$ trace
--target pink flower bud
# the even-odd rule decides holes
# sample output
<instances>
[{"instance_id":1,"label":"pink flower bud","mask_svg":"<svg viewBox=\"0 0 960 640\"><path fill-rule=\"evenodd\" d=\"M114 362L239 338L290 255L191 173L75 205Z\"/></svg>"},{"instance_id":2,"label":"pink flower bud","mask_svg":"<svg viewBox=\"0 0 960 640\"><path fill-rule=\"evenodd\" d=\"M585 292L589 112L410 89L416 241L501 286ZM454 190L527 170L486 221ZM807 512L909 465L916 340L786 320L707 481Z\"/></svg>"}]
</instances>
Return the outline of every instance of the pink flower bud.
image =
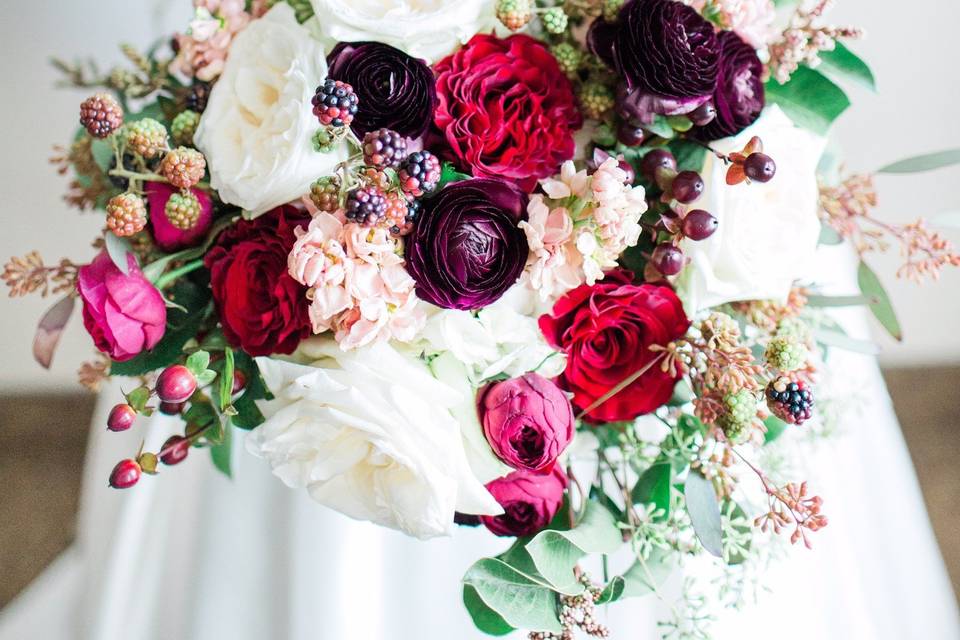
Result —
<instances>
[{"instance_id":1,"label":"pink flower bud","mask_svg":"<svg viewBox=\"0 0 960 640\"><path fill-rule=\"evenodd\" d=\"M110 486L117 489L125 489L134 486L139 480L141 476L141 466L134 460L130 459L126 459L120 461L114 468L110 475L109 482Z\"/></svg>"},{"instance_id":2,"label":"pink flower bud","mask_svg":"<svg viewBox=\"0 0 960 640\"><path fill-rule=\"evenodd\" d=\"M107 427L109 431L119 432L127 430L132 426L137 414L135 410L128 404L122 403L114 406L110 411L107 422Z\"/></svg>"},{"instance_id":3,"label":"pink flower bud","mask_svg":"<svg viewBox=\"0 0 960 640\"><path fill-rule=\"evenodd\" d=\"M550 474L537 474L523 470L515 471L506 477L495 480L485 486L506 512L497 516L481 516L482 523L494 534L500 536L529 536L543 530L555 516L563 500L563 494L567 484L567 479L560 467L555 467Z\"/></svg>"},{"instance_id":4,"label":"pink flower bud","mask_svg":"<svg viewBox=\"0 0 960 640\"><path fill-rule=\"evenodd\" d=\"M160 375L156 384L156 393L162 402L171 403L178 403L185 402L193 394L197 387L197 380L191 371L182 365L174 365L165 369Z\"/></svg>"}]
</instances>

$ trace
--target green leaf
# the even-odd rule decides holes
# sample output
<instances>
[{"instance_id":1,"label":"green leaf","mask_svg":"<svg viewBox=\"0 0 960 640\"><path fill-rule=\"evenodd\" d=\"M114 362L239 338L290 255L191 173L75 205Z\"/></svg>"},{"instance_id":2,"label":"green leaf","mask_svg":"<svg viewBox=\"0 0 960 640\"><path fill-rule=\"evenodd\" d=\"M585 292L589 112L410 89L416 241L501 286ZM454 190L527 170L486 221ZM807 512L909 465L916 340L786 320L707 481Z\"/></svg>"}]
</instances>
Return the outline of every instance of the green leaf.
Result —
<instances>
[{"instance_id":1,"label":"green leaf","mask_svg":"<svg viewBox=\"0 0 960 640\"><path fill-rule=\"evenodd\" d=\"M714 556L722 557L722 543L721 514L715 490L711 481L704 477L699 471L691 470L684 485L684 493L687 509L695 534L705 549Z\"/></svg>"},{"instance_id":2,"label":"green leaf","mask_svg":"<svg viewBox=\"0 0 960 640\"><path fill-rule=\"evenodd\" d=\"M763 421L766 429L764 437L765 444L770 444L779 438L786 429L787 423L773 415L772 415Z\"/></svg>"},{"instance_id":3,"label":"green leaf","mask_svg":"<svg viewBox=\"0 0 960 640\"><path fill-rule=\"evenodd\" d=\"M775 80L768 81L765 87L768 103L779 104L797 125L810 130L820 135L825 135L833 123L850 105L849 97L841 89L822 74L806 67L799 67L787 83L782 85Z\"/></svg>"},{"instance_id":4,"label":"green leaf","mask_svg":"<svg viewBox=\"0 0 960 640\"><path fill-rule=\"evenodd\" d=\"M150 399L151 395L150 389L144 386L140 386L128 394L126 396L127 403L138 413L143 411Z\"/></svg>"},{"instance_id":5,"label":"green leaf","mask_svg":"<svg viewBox=\"0 0 960 640\"><path fill-rule=\"evenodd\" d=\"M187 261L195 259L203 255L202 249L198 247L196 248L188 249L175 253L164 256L144 266L142 270L145 277L152 282L156 282L172 261Z\"/></svg>"},{"instance_id":6,"label":"green leaf","mask_svg":"<svg viewBox=\"0 0 960 640\"><path fill-rule=\"evenodd\" d=\"M132 255L129 243L126 239L117 236L111 232L107 232L104 236L106 250L108 255L120 271L126 276L129 272L129 266L128 255Z\"/></svg>"},{"instance_id":7,"label":"green leaf","mask_svg":"<svg viewBox=\"0 0 960 640\"><path fill-rule=\"evenodd\" d=\"M892 337L898 341L902 341L902 330L889 297L881 282L874 272L866 263L861 261L858 271L858 283L862 293L876 300L870 307L871 312Z\"/></svg>"},{"instance_id":8,"label":"green leaf","mask_svg":"<svg viewBox=\"0 0 960 640\"><path fill-rule=\"evenodd\" d=\"M878 355L879 349L875 343L865 340L855 339L840 331L828 329L814 329L813 336L818 343L828 346L868 355Z\"/></svg>"},{"instance_id":9,"label":"green leaf","mask_svg":"<svg viewBox=\"0 0 960 640\"><path fill-rule=\"evenodd\" d=\"M209 369L207 369L196 375L197 382L197 386L201 388L206 386L215 380L217 375L216 371Z\"/></svg>"},{"instance_id":10,"label":"green leaf","mask_svg":"<svg viewBox=\"0 0 960 640\"><path fill-rule=\"evenodd\" d=\"M667 145L677 162L678 171L687 171L687 170L700 172L703 168L708 151L704 146L684 139L678 139L672 141Z\"/></svg>"},{"instance_id":11,"label":"green leaf","mask_svg":"<svg viewBox=\"0 0 960 640\"><path fill-rule=\"evenodd\" d=\"M198 376L207 370L210 360L210 354L204 350L199 350L190 355L187 359L185 365L195 376Z\"/></svg>"},{"instance_id":12,"label":"green leaf","mask_svg":"<svg viewBox=\"0 0 960 640\"><path fill-rule=\"evenodd\" d=\"M477 597L488 607L494 611L509 625L515 628L538 631L561 632L561 626L558 617L556 592L520 573L501 560L493 558L483 558L469 568L463 579L464 585L474 589Z\"/></svg>"},{"instance_id":13,"label":"green leaf","mask_svg":"<svg viewBox=\"0 0 960 640\"><path fill-rule=\"evenodd\" d=\"M836 307L857 306L874 304L878 302L878 298L861 295L837 296L810 295L808 298L808 304L812 307L829 308Z\"/></svg>"},{"instance_id":14,"label":"green leaf","mask_svg":"<svg viewBox=\"0 0 960 640\"><path fill-rule=\"evenodd\" d=\"M907 158L883 167L877 171L878 173L895 174L904 174L924 172L954 165L960 163L960 148L956 148Z\"/></svg>"},{"instance_id":15,"label":"green leaf","mask_svg":"<svg viewBox=\"0 0 960 640\"><path fill-rule=\"evenodd\" d=\"M115 156L112 143L106 139L97 139L95 138L91 140L91 153L96 163L103 173L107 173L111 169Z\"/></svg>"},{"instance_id":16,"label":"green leaf","mask_svg":"<svg viewBox=\"0 0 960 640\"><path fill-rule=\"evenodd\" d=\"M232 393L234 378L234 371L235 365L233 349L227 347L224 352L224 359L223 368L220 374L219 390L220 410L225 411L230 404Z\"/></svg>"},{"instance_id":17,"label":"green leaf","mask_svg":"<svg viewBox=\"0 0 960 640\"><path fill-rule=\"evenodd\" d=\"M838 245L843 243L843 238L832 228L825 224L822 224L820 234L818 241L819 245L833 246Z\"/></svg>"},{"instance_id":18,"label":"green leaf","mask_svg":"<svg viewBox=\"0 0 960 640\"><path fill-rule=\"evenodd\" d=\"M183 418L186 423L195 425L200 428L205 427L218 418L211 404L205 401L197 403L192 402L190 406L183 414Z\"/></svg>"},{"instance_id":19,"label":"green leaf","mask_svg":"<svg viewBox=\"0 0 960 640\"><path fill-rule=\"evenodd\" d=\"M228 477L232 477L231 462L232 436L228 417L222 417L223 438L219 444L211 446L210 450L211 458L215 467Z\"/></svg>"},{"instance_id":20,"label":"green leaf","mask_svg":"<svg viewBox=\"0 0 960 640\"><path fill-rule=\"evenodd\" d=\"M632 499L635 504L654 504L657 509L663 510L663 515L657 518L657 522L664 520L670 515L671 502L672 464L668 462L659 462L652 465L641 474L632 492Z\"/></svg>"},{"instance_id":21,"label":"green leaf","mask_svg":"<svg viewBox=\"0 0 960 640\"><path fill-rule=\"evenodd\" d=\"M442 166L441 175L440 179L433 193L437 193L445 186L450 183L470 179L470 175L458 171L452 163L448 162L444 162Z\"/></svg>"},{"instance_id":22,"label":"green leaf","mask_svg":"<svg viewBox=\"0 0 960 640\"><path fill-rule=\"evenodd\" d=\"M234 425L243 429L252 429L263 423L264 417L254 401L262 399L269 400L273 399L273 395L267 387L261 375L255 360L242 351L236 351L235 356L235 366L246 376L247 384L243 394L233 402L233 406L237 413L232 419Z\"/></svg>"},{"instance_id":23,"label":"green leaf","mask_svg":"<svg viewBox=\"0 0 960 640\"><path fill-rule=\"evenodd\" d=\"M597 503L588 503L585 514L580 522L574 528L567 530L558 530L550 529L542 531L532 538L524 547L529 554L539 573L553 585L568 585L574 581L573 567L587 553L610 553L618 549L622 544L622 538L613 515L604 507Z\"/></svg>"},{"instance_id":24,"label":"green leaf","mask_svg":"<svg viewBox=\"0 0 960 640\"><path fill-rule=\"evenodd\" d=\"M873 91L877 90L875 78L869 66L841 42L837 41L834 50L820 52L819 57L822 64L817 68L838 79L851 81Z\"/></svg>"},{"instance_id":25,"label":"green leaf","mask_svg":"<svg viewBox=\"0 0 960 640\"><path fill-rule=\"evenodd\" d=\"M679 116L668 116L666 119L668 124L673 130L681 133L689 131L693 126L693 122L686 116L681 115Z\"/></svg>"},{"instance_id":26,"label":"green leaf","mask_svg":"<svg viewBox=\"0 0 960 640\"><path fill-rule=\"evenodd\" d=\"M653 134L666 139L674 138L674 130L667 118L660 115L656 115L654 121L650 124L645 124L641 127Z\"/></svg>"},{"instance_id":27,"label":"green leaf","mask_svg":"<svg viewBox=\"0 0 960 640\"><path fill-rule=\"evenodd\" d=\"M624 574L616 576L610 580L601 594L598 604L604 604L627 598L641 597L657 590L666 580L674 569L674 564L670 562L670 553L658 548L652 551L649 558L645 560L637 559Z\"/></svg>"},{"instance_id":28,"label":"green leaf","mask_svg":"<svg viewBox=\"0 0 960 640\"><path fill-rule=\"evenodd\" d=\"M469 585L464 585L463 592L463 601L477 629L490 635L501 636L509 633L515 629L508 623L495 611L486 605L477 593L476 589Z\"/></svg>"}]
</instances>

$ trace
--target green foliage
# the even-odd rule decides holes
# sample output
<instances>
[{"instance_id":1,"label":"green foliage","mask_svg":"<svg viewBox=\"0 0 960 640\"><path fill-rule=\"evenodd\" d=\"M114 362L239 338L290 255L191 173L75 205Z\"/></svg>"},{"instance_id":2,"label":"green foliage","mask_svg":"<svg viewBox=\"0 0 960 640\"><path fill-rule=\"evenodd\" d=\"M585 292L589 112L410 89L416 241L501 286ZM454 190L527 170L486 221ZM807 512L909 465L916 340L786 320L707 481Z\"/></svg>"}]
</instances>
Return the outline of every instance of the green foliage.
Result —
<instances>
[{"instance_id":1,"label":"green foliage","mask_svg":"<svg viewBox=\"0 0 960 640\"><path fill-rule=\"evenodd\" d=\"M212 462L216 468L228 477L232 477L231 461L232 445L232 436L229 422L224 415L223 419L220 442L211 446L210 451Z\"/></svg>"},{"instance_id":2,"label":"green foliage","mask_svg":"<svg viewBox=\"0 0 960 640\"><path fill-rule=\"evenodd\" d=\"M889 297L885 289L876 274L866 263L861 261L858 271L858 282L861 292L873 300L869 307L874 316L891 336L898 341L902 340L903 336L901 327Z\"/></svg>"},{"instance_id":3,"label":"green foliage","mask_svg":"<svg viewBox=\"0 0 960 640\"><path fill-rule=\"evenodd\" d=\"M151 396L151 390L143 385L126 394L126 402L138 413L144 412Z\"/></svg>"},{"instance_id":4,"label":"green foliage","mask_svg":"<svg viewBox=\"0 0 960 640\"><path fill-rule=\"evenodd\" d=\"M722 557L722 541L721 514L715 490L711 481L702 475L699 471L691 470L688 475L684 485L684 494L686 506L696 536L706 550L717 557Z\"/></svg>"},{"instance_id":5,"label":"green foliage","mask_svg":"<svg viewBox=\"0 0 960 640\"><path fill-rule=\"evenodd\" d=\"M845 92L822 74L806 67L800 67L786 84L781 84L775 80L768 81L765 88L768 103L774 103L780 105L796 124L824 136L829 130L833 122L850 106L850 101Z\"/></svg>"},{"instance_id":6,"label":"green foliage","mask_svg":"<svg viewBox=\"0 0 960 640\"><path fill-rule=\"evenodd\" d=\"M839 80L847 80L873 91L877 90L875 78L869 66L841 42L837 41L834 50L820 52L819 56L821 63L818 69Z\"/></svg>"},{"instance_id":7,"label":"green foliage","mask_svg":"<svg viewBox=\"0 0 960 640\"><path fill-rule=\"evenodd\" d=\"M786 429L787 423L775 416L772 415L763 421L766 429L764 437L765 444L769 444L777 440L783 433Z\"/></svg>"},{"instance_id":8,"label":"green foliage","mask_svg":"<svg viewBox=\"0 0 960 640\"><path fill-rule=\"evenodd\" d=\"M623 575L614 576L608 583L601 594L598 604L604 604L627 598L640 597L655 591L664 583L674 569L669 552L659 549L654 549L648 558L638 558Z\"/></svg>"},{"instance_id":9,"label":"green foliage","mask_svg":"<svg viewBox=\"0 0 960 640\"><path fill-rule=\"evenodd\" d=\"M264 416L256 405L255 400L272 400L273 396L263 380L255 360L241 350L235 353L235 367L245 375L247 382L246 388L233 404L236 414L232 418L232 422L236 427L247 430L252 429L263 423Z\"/></svg>"},{"instance_id":10,"label":"green foliage","mask_svg":"<svg viewBox=\"0 0 960 640\"><path fill-rule=\"evenodd\" d=\"M531 630L559 632L561 628L558 617L556 592L548 585L518 571L498 558L483 558L469 568L463 579L465 591L472 588L473 593L463 598L468 607L474 606L470 612L475 621L480 616L484 616L484 612L476 607L478 601L498 615L507 626Z\"/></svg>"},{"instance_id":11,"label":"green foliage","mask_svg":"<svg viewBox=\"0 0 960 640\"><path fill-rule=\"evenodd\" d=\"M515 629L495 611L486 604L472 585L465 584L463 591L463 602L477 629L490 635L499 636L506 635Z\"/></svg>"},{"instance_id":12,"label":"green foliage","mask_svg":"<svg viewBox=\"0 0 960 640\"><path fill-rule=\"evenodd\" d=\"M677 161L678 171L702 171L708 151L704 146L688 140L682 139L672 140L667 146Z\"/></svg>"},{"instance_id":13,"label":"green foliage","mask_svg":"<svg viewBox=\"0 0 960 640\"><path fill-rule=\"evenodd\" d=\"M224 352L224 357L223 366L219 376L219 410L224 413L230 405L234 380L234 372L235 366L234 353L232 349L227 347Z\"/></svg>"},{"instance_id":14,"label":"green foliage","mask_svg":"<svg viewBox=\"0 0 960 640\"><path fill-rule=\"evenodd\" d=\"M957 148L916 156L904 159L886 166L878 170L878 173L895 174L904 174L924 172L960 164L960 148Z\"/></svg>"},{"instance_id":15,"label":"green foliage","mask_svg":"<svg viewBox=\"0 0 960 640\"><path fill-rule=\"evenodd\" d=\"M470 175L458 171L452 163L448 162L444 162L442 166L441 175L440 179L434 191L435 194L448 184L464 180L471 179Z\"/></svg>"},{"instance_id":16,"label":"green foliage","mask_svg":"<svg viewBox=\"0 0 960 640\"><path fill-rule=\"evenodd\" d=\"M671 508L671 489L673 473L671 463L667 461L654 463L642 473L632 491L632 499L635 504L654 504L662 514L655 517L656 522L668 519Z\"/></svg>"}]
</instances>

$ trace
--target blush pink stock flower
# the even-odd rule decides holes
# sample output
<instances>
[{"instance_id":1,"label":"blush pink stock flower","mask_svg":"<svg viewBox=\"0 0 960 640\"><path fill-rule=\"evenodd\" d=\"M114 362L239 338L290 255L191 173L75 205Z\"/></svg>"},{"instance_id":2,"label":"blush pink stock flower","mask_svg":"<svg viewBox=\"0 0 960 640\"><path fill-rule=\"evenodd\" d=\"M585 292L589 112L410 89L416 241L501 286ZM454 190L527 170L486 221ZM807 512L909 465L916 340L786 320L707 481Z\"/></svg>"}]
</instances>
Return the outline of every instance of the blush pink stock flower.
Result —
<instances>
[{"instance_id":1,"label":"blush pink stock flower","mask_svg":"<svg viewBox=\"0 0 960 640\"><path fill-rule=\"evenodd\" d=\"M776 10L773 0L687 0L687 4L702 13L707 5L714 11L721 26L725 29L731 30L756 49L763 49L775 34L773 26L776 16Z\"/></svg>"},{"instance_id":2,"label":"blush pink stock flower","mask_svg":"<svg viewBox=\"0 0 960 640\"><path fill-rule=\"evenodd\" d=\"M128 254L128 273L124 274L113 262L106 252L102 252L89 264L78 269L77 290L83 302L83 316L84 326L93 339L98 349L117 361L128 360L146 350L153 348L164 335L167 315L165 302L159 291L144 277L132 255Z\"/></svg>"},{"instance_id":3,"label":"blush pink stock flower","mask_svg":"<svg viewBox=\"0 0 960 640\"><path fill-rule=\"evenodd\" d=\"M251 16L244 9L244 0L194 0L196 15L190 26L187 34L176 34L177 55L172 64L175 70L208 83L217 78L223 70L230 45L235 35L250 23Z\"/></svg>"}]
</instances>

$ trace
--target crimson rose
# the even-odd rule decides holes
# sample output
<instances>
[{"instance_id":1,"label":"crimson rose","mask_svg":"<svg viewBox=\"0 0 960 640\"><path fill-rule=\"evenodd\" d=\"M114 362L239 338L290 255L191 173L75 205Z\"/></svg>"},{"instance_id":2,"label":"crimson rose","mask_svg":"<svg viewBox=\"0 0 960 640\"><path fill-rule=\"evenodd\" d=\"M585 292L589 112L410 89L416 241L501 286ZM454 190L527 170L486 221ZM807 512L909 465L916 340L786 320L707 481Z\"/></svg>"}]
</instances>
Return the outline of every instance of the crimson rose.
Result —
<instances>
[{"instance_id":1,"label":"crimson rose","mask_svg":"<svg viewBox=\"0 0 960 640\"><path fill-rule=\"evenodd\" d=\"M287 264L288 255L296 239L293 229L309 224L309 217L285 204L253 220L243 220L223 231L204 259L204 264L210 270L212 291L224 334L229 342L253 356L293 352L302 340L311 334L306 288L288 275Z\"/></svg>"},{"instance_id":2,"label":"crimson rose","mask_svg":"<svg viewBox=\"0 0 960 640\"><path fill-rule=\"evenodd\" d=\"M558 511L563 501L563 494L567 484L567 479L560 467L556 465L550 473L540 474L518 469L507 476L488 483L486 487L490 493L504 509L504 513L496 516L481 516L480 520L493 534L500 536L530 536L546 528Z\"/></svg>"},{"instance_id":3,"label":"crimson rose","mask_svg":"<svg viewBox=\"0 0 960 640\"><path fill-rule=\"evenodd\" d=\"M449 147L445 154L463 169L478 177L497 177L514 181L526 191L532 191L538 179L554 175L563 161L572 158L575 150L574 133L582 124L572 85L546 47L529 36L519 34L502 39L489 35L475 35L461 50L435 64L439 103L434 116L434 124Z\"/></svg>"},{"instance_id":4,"label":"crimson rose","mask_svg":"<svg viewBox=\"0 0 960 640\"><path fill-rule=\"evenodd\" d=\"M643 368L657 355L649 349L653 345L664 345L685 335L690 323L675 292L667 286L646 284L632 285L632 273L616 269L595 285L581 285L558 300L551 313L540 317L540 327L549 343L567 355L567 367L558 380L560 387L574 393L573 404L582 410L590 406L623 381ZM589 413L586 417L593 421L614 421L629 420L654 410L669 400L678 378L664 372L655 364L635 381Z\"/></svg>"}]
</instances>

